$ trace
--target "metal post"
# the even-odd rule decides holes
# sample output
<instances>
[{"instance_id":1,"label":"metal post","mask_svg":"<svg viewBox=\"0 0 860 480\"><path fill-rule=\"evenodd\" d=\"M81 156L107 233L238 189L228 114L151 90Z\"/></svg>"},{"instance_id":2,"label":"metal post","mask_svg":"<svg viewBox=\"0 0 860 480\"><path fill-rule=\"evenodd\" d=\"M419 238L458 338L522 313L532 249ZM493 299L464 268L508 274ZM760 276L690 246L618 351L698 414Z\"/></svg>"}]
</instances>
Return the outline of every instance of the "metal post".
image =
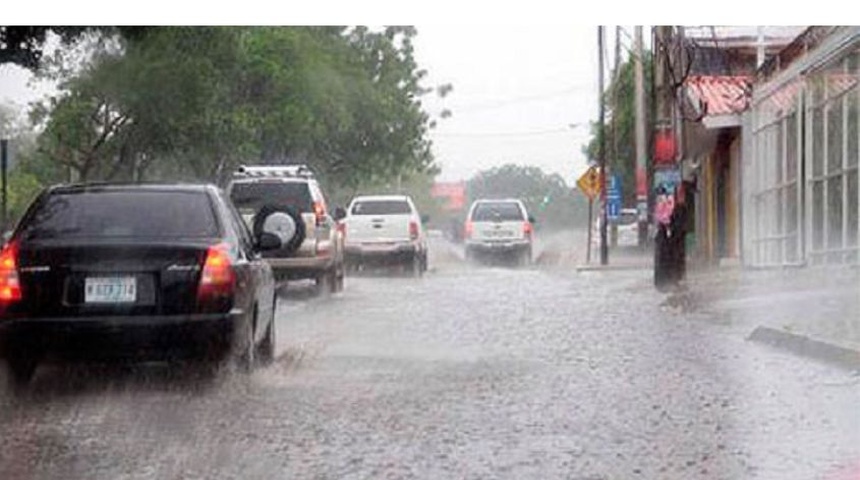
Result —
<instances>
[{"instance_id":1,"label":"metal post","mask_svg":"<svg viewBox=\"0 0 860 480\"><path fill-rule=\"evenodd\" d=\"M601 208L600 255L601 265L608 265L607 227L606 196L606 168L605 145L605 129L604 120L605 116L604 105L604 30L603 26L598 26L598 33L599 65L599 146L600 182Z\"/></svg>"},{"instance_id":2,"label":"metal post","mask_svg":"<svg viewBox=\"0 0 860 480\"><path fill-rule=\"evenodd\" d=\"M586 254L586 264L590 264L591 258L592 233L593 211L593 199L589 196L588 209L587 247Z\"/></svg>"},{"instance_id":3,"label":"metal post","mask_svg":"<svg viewBox=\"0 0 860 480\"><path fill-rule=\"evenodd\" d=\"M646 127L643 61L642 35L642 26L635 26L635 53L634 57L635 75L635 129L636 161L635 159L637 209L639 213L639 247L643 248L646 242L648 225L647 220L647 179L645 192L639 191L639 177L645 177L646 161Z\"/></svg>"},{"instance_id":4,"label":"metal post","mask_svg":"<svg viewBox=\"0 0 860 480\"><path fill-rule=\"evenodd\" d=\"M7 227L7 223L8 215L7 217L8 207L7 197L8 187L7 177L8 157L8 140L3 138L0 142L0 175L2 182L2 230L5 231Z\"/></svg>"}]
</instances>

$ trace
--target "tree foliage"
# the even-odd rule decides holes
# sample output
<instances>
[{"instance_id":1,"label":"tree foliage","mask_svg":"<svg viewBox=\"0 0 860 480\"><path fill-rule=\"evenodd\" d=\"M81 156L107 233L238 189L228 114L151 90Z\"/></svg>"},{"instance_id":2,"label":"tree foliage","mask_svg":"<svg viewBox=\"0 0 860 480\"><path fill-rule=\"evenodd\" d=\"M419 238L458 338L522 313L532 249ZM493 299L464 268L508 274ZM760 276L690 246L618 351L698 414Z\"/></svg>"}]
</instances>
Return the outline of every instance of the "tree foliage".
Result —
<instances>
[{"instance_id":1,"label":"tree foliage","mask_svg":"<svg viewBox=\"0 0 860 480\"><path fill-rule=\"evenodd\" d=\"M219 182L240 163L308 163L331 185L352 187L418 173L432 173L434 169L427 132L431 120L421 108L420 97L432 91L419 85L425 74L415 62L412 41L417 32L411 27L390 27L377 32L363 27L154 27L131 31L104 29L95 32L116 39L120 47L100 50L84 68L63 79L59 95L32 111L33 121L45 127L38 141L38 160L68 168L78 180L194 179Z\"/></svg>"},{"instance_id":2,"label":"tree foliage","mask_svg":"<svg viewBox=\"0 0 860 480\"><path fill-rule=\"evenodd\" d=\"M635 81L634 60L630 58L620 66L617 77L610 84L604 95L604 100L608 113L605 123L605 153L609 171L621 174L622 181L623 203L627 206L635 206L636 198L636 179L635 175L636 161L635 128ZM582 150L590 162L597 163L599 159L599 122L591 122L592 139ZM646 51L643 67L645 93L650 92L651 78L651 53ZM617 156L613 154L617 138ZM615 121L615 131L613 132L613 117ZM646 125L646 133L652 129ZM647 118L647 107L645 113Z\"/></svg>"},{"instance_id":3,"label":"tree foliage","mask_svg":"<svg viewBox=\"0 0 860 480\"><path fill-rule=\"evenodd\" d=\"M509 164L480 172L467 182L467 194L470 202L483 198L520 198L540 225L550 228L561 228L587 225L588 201L581 195L573 191L559 174L547 174L537 167Z\"/></svg>"}]
</instances>

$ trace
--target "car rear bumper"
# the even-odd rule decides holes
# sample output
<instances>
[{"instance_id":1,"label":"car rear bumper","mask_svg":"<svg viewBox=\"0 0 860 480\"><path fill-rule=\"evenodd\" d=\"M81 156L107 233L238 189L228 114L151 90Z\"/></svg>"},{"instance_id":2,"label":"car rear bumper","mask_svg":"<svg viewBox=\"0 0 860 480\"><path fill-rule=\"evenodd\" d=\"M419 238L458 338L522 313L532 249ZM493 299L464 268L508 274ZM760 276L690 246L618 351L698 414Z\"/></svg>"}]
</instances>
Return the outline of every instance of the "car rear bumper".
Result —
<instances>
[{"instance_id":1,"label":"car rear bumper","mask_svg":"<svg viewBox=\"0 0 860 480\"><path fill-rule=\"evenodd\" d=\"M331 269L334 265L334 259L330 256L317 256L313 257L298 257L276 258L265 258L276 275L281 274L285 274L290 278L309 278L317 276L321 272Z\"/></svg>"},{"instance_id":2,"label":"car rear bumper","mask_svg":"<svg viewBox=\"0 0 860 480\"><path fill-rule=\"evenodd\" d=\"M409 242L392 242L390 243L377 243L349 244L345 246L345 261L352 263L394 263L411 261L416 254L420 253L421 249L419 245Z\"/></svg>"},{"instance_id":3,"label":"car rear bumper","mask_svg":"<svg viewBox=\"0 0 860 480\"><path fill-rule=\"evenodd\" d=\"M121 316L13 319L0 321L0 355L5 356L12 352L36 355L40 357L70 360L139 359L163 360L179 358L219 358L230 352L233 346L238 343L236 334L245 330L239 328L244 318L244 313L241 309L222 314L204 314L165 316Z\"/></svg>"},{"instance_id":4,"label":"car rear bumper","mask_svg":"<svg viewBox=\"0 0 860 480\"><path fill-rule=\"evenodd\" d=\"M476 242L472 241L466 243L465 248L474 252L491 254L496 253L500 254L525 251L531 248L531 243L527 241L504 241L482 242Z\"/></svg>"}]
</instances>

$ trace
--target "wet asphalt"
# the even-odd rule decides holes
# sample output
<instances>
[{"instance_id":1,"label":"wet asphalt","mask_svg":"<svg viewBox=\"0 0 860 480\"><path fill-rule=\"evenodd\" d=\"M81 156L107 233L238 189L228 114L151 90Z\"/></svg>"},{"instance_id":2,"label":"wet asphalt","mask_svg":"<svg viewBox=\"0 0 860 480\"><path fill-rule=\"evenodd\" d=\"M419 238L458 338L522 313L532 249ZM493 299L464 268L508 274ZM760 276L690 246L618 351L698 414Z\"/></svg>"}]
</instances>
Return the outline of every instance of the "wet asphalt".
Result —
<instances>
[{"instance_id":1,"label":"wet asphalt","mask_svg":"<svg viewBox=\"0 0 860 480\"><path fill-rule=\"evenodd\" d=\"M82 367L73 365L41 367L28 394L16 397L0 389L0 479L398 479L402 478L619 479L841 479L860 472L860 378L854 372L792 355L746 339L720 318L720 310L672 307L651 285L650 271L576 272L572 269L538 265L527 268L467 265L443 240L435 240L429 273L420 279L369 273L349 278L345 293L318 297L308 285L292 285L280 297L277 321L278 360L250 375L228 372L213 381L160 365Z\"/></svg>"}]
</instances>

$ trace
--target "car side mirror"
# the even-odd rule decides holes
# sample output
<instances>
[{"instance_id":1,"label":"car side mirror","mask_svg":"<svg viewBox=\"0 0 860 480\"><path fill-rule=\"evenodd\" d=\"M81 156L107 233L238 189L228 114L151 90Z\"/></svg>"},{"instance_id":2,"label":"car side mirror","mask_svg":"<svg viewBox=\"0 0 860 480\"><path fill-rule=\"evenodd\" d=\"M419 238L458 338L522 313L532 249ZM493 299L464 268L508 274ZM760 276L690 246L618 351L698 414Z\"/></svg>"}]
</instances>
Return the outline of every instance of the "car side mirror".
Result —
<instances>
[{"instance_id":1,"label":"car side mirror","mask_svg":"<svg viewBox=\"0 0 860 480\"><path fill-rule=\"evenodd\" d=\"M429 223L430 219L430 217L428 214L424 214L422 215L421 216L421 220L422 224L426 224Z\"/></svg>"},{"instance_id":2,"label":"car side mirror","mask_svg":"<svg viewBox=\"0 0 860 480\"><path fill-rule=\"evenodd\" d=\"M334 220L339 222L340 221L344 219L347 215L345 209L339 206L334 209L333 216Z\"/></svg>"},{"instance_id":3,"label":"car side mirror","mask_svg":"<svg viewBox=\"0 0 860 480\"><path fill-rule=\"evenodd\" d=\"M536 222L536 220L533 216L529 216L528 219L529 222L533 224L537 223Z\"/></svg>"},{"instance_id":4,"label":"car side mirror","mask_svg":"<svg viewBox=\"0 0 860 480\"><path fill-rule=\"evenodd\" d=\"M267 232L262 232L258 239L257 246L259 250L263 251L267 251L278 250L282 248L283 244L281 238L277 235L273 233Z\"/></svg>"}]
</instances>

